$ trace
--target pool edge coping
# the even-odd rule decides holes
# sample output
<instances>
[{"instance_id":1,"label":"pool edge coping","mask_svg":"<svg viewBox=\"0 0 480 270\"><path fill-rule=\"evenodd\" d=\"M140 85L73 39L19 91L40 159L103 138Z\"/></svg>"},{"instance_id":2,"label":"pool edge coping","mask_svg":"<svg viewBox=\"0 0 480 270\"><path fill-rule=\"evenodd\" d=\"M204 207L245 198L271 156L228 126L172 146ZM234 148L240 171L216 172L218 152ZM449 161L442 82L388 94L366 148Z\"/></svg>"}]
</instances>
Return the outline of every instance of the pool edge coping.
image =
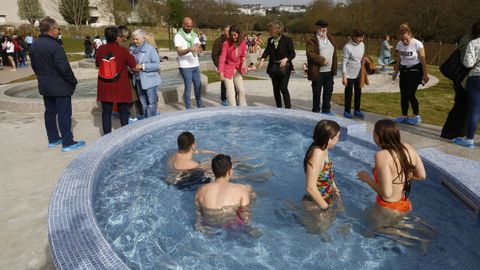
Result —
<instances>
[{"instance_id":1,"label":"pool edge coping","mask_svg":"<svg viewBox=\"0 0 480 270\"><path fill-rule=\"evenodd\" d=\"M347 130L347 134L375 147L372 143L370 134L366 134L366 124L349 120L339 117L335 117L298 110L289 110L273 108L253 107L234 108L230 107L215 107L186 111L179 111L163 114L159 117L136 122L99 139L93 143L67 166L55 185L48 207L48 238L51 255L56 269L70 269L75 267L85 269L129 269L105 238L97 225L93 208L92 193L96 171L102 162L102 158L114 152L116 147L128 140L132 140L148 132L152 128L160 128L180 122L212 116L231 115L245 116L245 114L256 115L260 112L264 115L292 119L302 119L316 121L323 119L335 120ZM442 157L435 148L424 148L419 150L420 155L436 169L445 174L453 181L462 182L450 172L442 168L441 161L430 156ZM98 242L94 246L86 240L94 240ZM66 235L61 235L63 230L67 230ZM66 248L58 251L58 247ZM475 163L480 165L480 162L470 161ZM462 161L466 159L456 157ZM480 168L476 172L480 174ZM80 220L75 218L85 218ZM81 221L77 224L73 223Z\"/></svg>"}]
</instances>

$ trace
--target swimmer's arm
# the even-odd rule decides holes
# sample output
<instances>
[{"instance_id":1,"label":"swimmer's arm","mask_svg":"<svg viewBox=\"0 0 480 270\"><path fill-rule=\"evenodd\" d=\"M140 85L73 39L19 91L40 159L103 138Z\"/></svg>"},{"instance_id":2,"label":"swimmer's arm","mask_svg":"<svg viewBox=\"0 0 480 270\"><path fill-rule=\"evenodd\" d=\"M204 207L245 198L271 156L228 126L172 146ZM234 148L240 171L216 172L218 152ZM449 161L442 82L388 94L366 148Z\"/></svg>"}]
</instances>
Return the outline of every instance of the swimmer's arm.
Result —
<instances>
[{"instance_id":1,"label":"swimmer's arm","mask_svg":"<svg viewBox=\"0 0 480 270\"><path fill-rule=\"evenodd\" d=\"M384 151L380 151L375 154L375 162L377 170L378 176L378 183L372 182L377 185L377 190L373 189L383 198L390 198L393 194L393 181L389 165L389 162L393 162L391 156L388 152Z\"/></svg>"},{"instance_id":2,"label":"swimmer's arm","mask_svg":"<svg viewBox=\"0 0 480 270\"><path fill-rule=\"evenodd\" d=\"M322 165L324 161L324 151L315 149L307 164L306 179L307 193L312 197L313 201L323 209L327 209L329 207L328 203L324 200L319 191L317 187L317 179Z\"/></svg>"},{"instance_id":3,"label":"swimmer's arm","mask_svg":"<svg viewBox=\"0 0 480 270\"><path fill-rule=\"evenodd\" d=\"M335 193L337 193L338 196L340 193L340 191L337 186L334 180L333 183L333 189Z\"/></svg>"},{"instance_id":4,"label":"swimmer's arm","mask_svg":"<svg viewBox=\"0 0 480 270\"><path fill-rule=\"evenodd\" d=\"M202 149L197 149L195 152L195 154L211 154L213 155L218 154L214 151Z\"/></svg>"},{"instance_id":5,"label":"swimmer's arm","mask_svg":"<svg viewBox=\"0 0 480 270\"><path fill-rule=\"evenodd\" d=\"M200 202L200 195L201 190L198 191L195 196L196 214L196 221L194 226L196 231L205 232L205 229L203 225L202 224L203 221L202 216Z\"/></svg>"},{"instance_id":6,"label":"swimmer's arm","mask_svg":"<svg viewBox=\"0 0 480 270\"><path fill-rule=\"evenodd\" d=\"M426 178L426 173L423 162L422 162L421 158L415 150L414 152L416 157L415 168L414 172L413 179L418 180L425 180Z\"/></svg>"},{"instance_id":7,"label":"swimmer's arm","mask_svg":"<svg viewBox=\"0 0 480 270\"><path fill-rule=\"evenodd\" d=\"M240 204L240 215L243 221L247 224L249 223L251 219L250 202L250 194L254 193L251 187L251 186L248 185L244 187L246 192L242 192L242 194Z\"/></svg>"}]
</instances>

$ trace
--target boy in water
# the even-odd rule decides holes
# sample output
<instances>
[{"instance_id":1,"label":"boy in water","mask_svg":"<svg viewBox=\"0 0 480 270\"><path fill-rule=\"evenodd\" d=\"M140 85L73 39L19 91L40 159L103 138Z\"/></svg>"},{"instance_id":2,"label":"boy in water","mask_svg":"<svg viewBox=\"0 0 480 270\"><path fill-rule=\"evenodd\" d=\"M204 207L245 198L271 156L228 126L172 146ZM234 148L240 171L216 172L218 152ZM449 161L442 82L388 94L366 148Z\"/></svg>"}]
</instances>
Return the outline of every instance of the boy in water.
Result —
<instances>
[{"instance_id":1,"label":"boy in water","mask_svg":"<svg viewBox=\"0 0 480 270\"><path fill-rule=\"evenodd\" d=\"M215 181L202 186L198 190L195 197L196 209L196 221L195 228L199 231L205 232L203 225L216 227L231 228L244 225L249 223L251 218L250 207L250 203L255 197L255 193L250 185L230 183L233 173L231 157L227 155L219 154L212 161L212 170L215 176Z\"/></svg>"},{"instance_id":2,"label":"boy in water","mask_svg":"<svg viewBox=\"0 0 480 270\"><path fill-rule=\"evenodd\" d=\"M172 168L179 171L184 171L189 170L196 169L200 167L200 163L192 158L194 154L215 154L215 152L207 150L197 150L196 147L195 138L193 134L189 132L184 132L179 135L177 139L178 151L171 157L170 162Z\"/></svg>"}]
</instances>

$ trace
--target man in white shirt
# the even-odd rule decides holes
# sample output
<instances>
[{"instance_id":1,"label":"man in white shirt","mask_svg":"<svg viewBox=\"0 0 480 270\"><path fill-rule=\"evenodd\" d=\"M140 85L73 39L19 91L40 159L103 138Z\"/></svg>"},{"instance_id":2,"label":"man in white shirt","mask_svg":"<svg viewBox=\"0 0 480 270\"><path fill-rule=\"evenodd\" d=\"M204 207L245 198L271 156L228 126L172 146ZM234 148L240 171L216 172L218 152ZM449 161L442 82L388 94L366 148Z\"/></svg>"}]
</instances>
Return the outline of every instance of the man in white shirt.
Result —
<instances>
[{"instance_id":1,"label":"man in white shirt","mask_svg":"<svg viewBox=\"0 0 480 270\"><path fill-rule=\"evenodd\" d=\"M184 101L187 110L191 108L190 100L191 96L191 86L193 81L194 88L194 92L197 108L204 107L201 97L201 91L202 85L200 77L199 61L198 54L203 51L197 34L192 31L193 27L193 20L189 17L184 17L182 26L174 37L174 43L178 56L177 61L178 59L180 73L184 81L185 88L184 95Z\"/></svg>"}]
</instances>

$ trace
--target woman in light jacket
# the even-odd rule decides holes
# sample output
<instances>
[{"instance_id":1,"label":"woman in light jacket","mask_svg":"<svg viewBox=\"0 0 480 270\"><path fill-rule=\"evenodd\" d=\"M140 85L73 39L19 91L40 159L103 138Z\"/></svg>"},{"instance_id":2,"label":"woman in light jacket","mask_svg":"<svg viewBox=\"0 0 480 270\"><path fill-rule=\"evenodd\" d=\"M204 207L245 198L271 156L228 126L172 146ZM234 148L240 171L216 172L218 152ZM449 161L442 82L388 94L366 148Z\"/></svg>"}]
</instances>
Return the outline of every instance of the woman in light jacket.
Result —
<instances>
[{"instance_id":1,"label":"woman in light jacket","mask_svg":"<svg viewBox=\"0 0 480 270\"><path fill-rule=\"evenodd\" d=\"M246 52L246 44L243 38L241 38L241 33L240 28L236 25L231 25L229 32L229 39L224 42L219 60L218 70L220 79L225 82L228 104L231 106L237 106L236 99L236 90L238 95L238 100L239 106L247 106L245 95L245 90L243 86L243 80L242 76L246 71L244 67Z\"/></svg>"},{"instance_id":2,"label":"woman in light jacket","mask_svg":"<svg viewBox=\"0 0 480 270\"><path fill-rule=\"evenodd\" d=\"M160 68L160 61L159 56L155 48L147 43L145 39L146 33L143 29L138 29L132 33L134 45L129 48L136 61L137 65L136 70L139 70L133 74L133 82L134 86L137 91L144 113L145 118L157 115L157 103L158 99L157 90L157 86L161 84L161 80L159 72Z\"/></svg>"}]
</instances>

